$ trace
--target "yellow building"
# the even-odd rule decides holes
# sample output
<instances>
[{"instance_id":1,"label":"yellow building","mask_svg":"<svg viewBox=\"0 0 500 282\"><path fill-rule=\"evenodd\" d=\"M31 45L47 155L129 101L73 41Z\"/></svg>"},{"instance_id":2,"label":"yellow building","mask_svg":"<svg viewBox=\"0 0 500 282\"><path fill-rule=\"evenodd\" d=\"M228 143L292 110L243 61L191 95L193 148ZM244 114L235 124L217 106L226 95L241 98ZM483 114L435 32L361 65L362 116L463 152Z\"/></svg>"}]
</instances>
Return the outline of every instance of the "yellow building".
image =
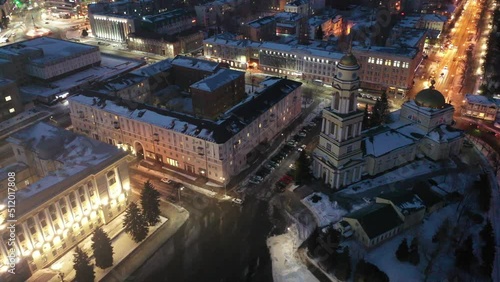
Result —
<instances>
[{"instance_id":1,"label":"yellow building","mask_svg":"<svg viewBox=\"0 0 500 282\"><path fill-rule=\"evenodd\" d=\"M39 123L13 134L7 139L14 151L17 161L28 164L31 172L40 179L24 188L19 187L17 191L9 190L6 199L0 206L0 281L19 281L10 279L29 276L35 271L47 266L68 251L94 231L96 227L106 224L126 209L130 186L127 158L127 154L113 146L58 128L46 123ZM14 276L7 272L14 266L10 263L15 263L16 275ZM15 200L15 205L11 202L6 200Z\"/></svg>"}]
</instances>

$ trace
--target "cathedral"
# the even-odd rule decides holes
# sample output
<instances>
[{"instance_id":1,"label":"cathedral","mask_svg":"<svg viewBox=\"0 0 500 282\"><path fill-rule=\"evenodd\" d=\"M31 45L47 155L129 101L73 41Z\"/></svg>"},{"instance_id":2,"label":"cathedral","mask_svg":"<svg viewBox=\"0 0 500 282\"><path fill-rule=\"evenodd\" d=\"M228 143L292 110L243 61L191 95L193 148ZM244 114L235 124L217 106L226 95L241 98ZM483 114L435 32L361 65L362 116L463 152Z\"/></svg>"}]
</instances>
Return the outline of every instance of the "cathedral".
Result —
<instances>
[{"instance_id":1,"label":"cathedral","mask_svg":"<svg viewBox=\"0 0 500 282\"><path fill-rule=\"evenodd\" d=\"M363 112L357 109L358 88L360 83L358 73L360 67L355 57L350 53L341 58L334 72L332 102L322 113L322 122L318 145L313 153L313 175L335 190L359 181L363 175L377 175L401 165L425 157L435 161L447 159L459 153L462 145L464 132L452 127L454 109L451 104L446 103L444 96L432 86L419 92L413 100L406 101L398 111L391 113L391 121L387 123L362 132Z\"/></svg>"}]
</instances>

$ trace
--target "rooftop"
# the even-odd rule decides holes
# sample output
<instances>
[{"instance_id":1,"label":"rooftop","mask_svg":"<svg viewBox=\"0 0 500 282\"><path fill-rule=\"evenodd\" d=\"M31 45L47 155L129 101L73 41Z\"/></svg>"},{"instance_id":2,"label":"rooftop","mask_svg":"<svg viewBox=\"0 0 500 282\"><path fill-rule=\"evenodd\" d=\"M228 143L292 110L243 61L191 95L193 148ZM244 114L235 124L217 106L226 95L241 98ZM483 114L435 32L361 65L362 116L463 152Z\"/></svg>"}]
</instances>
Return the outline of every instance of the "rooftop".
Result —
<instances>
[{"instance_id":1,"label":"rooftop","mask_svg":"<svg viewBox=\"0 0 500 282\"><path fill-rule=\"evenodd\" d=\"M178 55L170 61L171 64L175 66L180 66L182 67L194 69L201 70L209 72L215 72L219 67L219 63L190 57L182 56Z\"/></svg>"},{"instance_id":2,"label":"rooftop","mask_svg":"<svg viewBox=\"0 0 500 282\"><path fill-rule=\"evenodd\" d=\"M275 22L275 18L272 16L265 16L267 17L260 18L247 23L247 25L248 25L254 28L258 28L262 26L266 25L270 23Z\"/></svg>"},{"instance_id":3,"label":"rooftop","mask_svg":"<svg viewBox=\"0 0 500 282\"><path fill-rule=\"evenodd\" d=\"M396 206L400 209L403 214L410 214L414 212L425 208L422 200L416 195L410 191L405 190L403 191L397 191L385 193L376 197L378 198L388 200L392 202Z\"/></svg>"},{"instance_id":4,"label":"rooftop","mask_svg":"<svg viewBox=\"0 0 500 282\"><path fill-rule=\"evenodd\" d=\"M403 222L394 209L391 205L385 204L373 204L349 214L344 217L349 218L357 219L363 229L371 240L376 237L401 225Z\"/></svg>"},{"instance_id":5,"label":"rooftop","mask_svg":"<svg viewBox=\"0 0 500 282\"><path fill-rule=\"evenodd\" d=\"M0 52L7 52L11 54L26 54L32 53L37 50L43 50L43 56L30 56L29 64L50 64L68 57L75 57L81 54L99 50L99 47L68 41L47 37L41 37L15 43L0 47Z\"/></svg>"},{"instance_id":6,"label":"rooftop","mask_svg":"<svg viewBox=\"0 0 500 282\"><path fill-rule=\"evenodd\" d=\"M391 129L377 134L374 134L364 138L362 142L362 146L364 146L365 155L370 155L375 157L379 157L395 150L401 148L414 144L414 140L403 135L395 130Z\"/></svg>"},{"instance_id":7,"label":"rooftop","mask_svg":"<svg viewBox=\"0 0 500 282\"><path fill-rule=\"evenodd\" d=\"M43 122L41 122L19 131L11 135L6 141L20 145L37 154L40 159L51 160L60 165L58 169L50 173L45 177L23 189L17 191L17 200L20 204L17 205L16 216L20 217L55 197L59 195L69 187L92 174L99 172L102 168L111 164L127 156L127 153L120 150L114 146L91 139L54 126Z\"/></svg>"},{"instance_id":8,"label":"rooftop","mask_svg":"<svg viewBox=\"0 0 500 282\"><path fill-rule=\"evenodd\" d=\"M499 103L497 99L495 99L485 96L482 95L466 94L465 97L466 102L469 103L478 104L491 107L498 107Z\"/></svg>"},{"instance_id":9,"label":"rooftop","mask_svg":"<svg viewBox=\"0 0 500 282\"><path fill-rule=\"evenodd\" d=\"M299 87L302 83L286 79L271 77L264 81L269 86L261 90L254 96L250 96L227 112L224 117L216 121L208 120L194 117L190 115L164 109L157 108L149 105L130 102L122 100L117 97L113 97L89 93L84 93L67 99L71 102L73 101L104 110L114 114L178 132L198 138L217 143L222 144L229 140L232 136L239 132L252 122L262 113L266 111L292 92ZM271 81L275 83L269 83Z\"/></svg>"},{"instance_id":10,"label":"rooftop","mask_svg":"<svg viewBox=\"0 0 500 282\"><path fill-rule=\"evenodd\" d=\"M286 6L298 6L305 5L309 3L307 0L293 0L295 1L291 1L286 4Z\"/></svg>"},{"instance_id":11,"label":"rooftop","mask_svg":"<svg viewBox=\"0 0 500 282\"><path fill-rule=\"evenodd\" d=\"M421 16L424 21L444 22L446 22L448 20L446 16L437 14L425 14Z\"/></svg>"},{"instance_id":12,"label":"rooftop","mask_svg":"<svg viewBox=\"0 0 500 282\"><path fill-rule=\"evenodd\" d=\"M435 128L426 135L426 139L427 138L439 143L445 143L454 140L463 136L464 134L463 130L457 129L445 124L444 124Z\"/></svg>"},{"instance_id":13,"label":"rooftop","mask_svg":"<svg viewBox=\"0 0 500 282\"><path fill-rule=\"evenodd\" d=\"M233 70L227 69L221 69L215 73L191 85L190 87L193 88L209 92L214 90L240 77L245 75L245 73L240 71Z\"/></svg>"},{"instance_id":14,"label":"rooftop","mask_svg":"<svg viewBox=\"0 0 500 282\"><path fill-rule=\"evenodd\" d=\"M184 9L174 9L176 10L169 11L162 13L154 15L147 15L142 17L142 21L150 23L153 23L160 22L177 18L187 15L190 16L191 14L187 11Z\"/></svg>"}]
</instances>

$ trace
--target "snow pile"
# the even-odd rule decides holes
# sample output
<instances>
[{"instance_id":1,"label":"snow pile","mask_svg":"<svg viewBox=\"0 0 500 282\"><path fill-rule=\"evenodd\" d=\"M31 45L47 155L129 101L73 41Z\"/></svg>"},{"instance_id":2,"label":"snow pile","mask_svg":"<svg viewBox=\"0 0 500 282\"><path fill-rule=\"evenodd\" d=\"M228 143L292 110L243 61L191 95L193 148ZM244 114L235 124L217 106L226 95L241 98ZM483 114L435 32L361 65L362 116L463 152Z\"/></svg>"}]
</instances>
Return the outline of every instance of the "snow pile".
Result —
<instances>
[{"instance_id":1,"label":"snow pile","mask_svg":"<svg viewBox=\"0 0 500 282\"><path fill-rule=\"evenodd\" d=\"M320 193L316 192L308 196L301 200L301 201L314 215L319 227L327 226L328 225L333 224L341 220L344 215L348 212L340 207L339 207L338 203L330 201L327 195ZM313 201L313 197L316 197L322 198L315 203Z\"/></svg>"},{"instance_id":2,"label":"snow pile","mask_svg":"<svg viewBox=\"0 0 500 282\"><path fill-rule=\"evenodd\" d=\"M320 282L300 261L295 253L297 246L295 236L290 232L287 233L282 235L271 237L267 239L267 245L269 249L272 261L273 275L273 282Z\"/></svg>"}]
</instances>

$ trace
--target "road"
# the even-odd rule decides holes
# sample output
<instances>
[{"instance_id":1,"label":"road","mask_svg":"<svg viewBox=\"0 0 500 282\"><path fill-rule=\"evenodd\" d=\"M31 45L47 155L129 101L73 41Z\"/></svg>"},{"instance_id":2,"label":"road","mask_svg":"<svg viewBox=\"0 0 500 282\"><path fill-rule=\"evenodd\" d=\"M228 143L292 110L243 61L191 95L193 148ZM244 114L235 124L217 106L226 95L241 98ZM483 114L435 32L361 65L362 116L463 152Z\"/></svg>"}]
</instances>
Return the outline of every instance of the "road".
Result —
<instances>
[{"instance_id":1,"label":"road","mask_svg":"<svg viewBox=\"0 0 500 282\"><path fill-rule=\"evenodd\" d=\"M239 205L228 202L218 202L214 199L208 200L208 204L202 208L192 202L198 197L192 195L188 197L183 193L181 204L191 213L187 223L173 237L175 252L175 258L163 268L158 270L146 280L149 281L181 281L185 282L196 281L236 281L263 282L272 281L271 263L266 244L266 238L273 232L283 232L286 226L275 226L270 220L268 214L268 203L250 196L246 198L243 205ZM150 178L148 174L133 170L131 177L132 189L139 189L147 179L151 179L151 181L164 197L175 193L172 188L154 178ZM278 224L279 218L275 218Z\"/></svg>"}]
</instances>

